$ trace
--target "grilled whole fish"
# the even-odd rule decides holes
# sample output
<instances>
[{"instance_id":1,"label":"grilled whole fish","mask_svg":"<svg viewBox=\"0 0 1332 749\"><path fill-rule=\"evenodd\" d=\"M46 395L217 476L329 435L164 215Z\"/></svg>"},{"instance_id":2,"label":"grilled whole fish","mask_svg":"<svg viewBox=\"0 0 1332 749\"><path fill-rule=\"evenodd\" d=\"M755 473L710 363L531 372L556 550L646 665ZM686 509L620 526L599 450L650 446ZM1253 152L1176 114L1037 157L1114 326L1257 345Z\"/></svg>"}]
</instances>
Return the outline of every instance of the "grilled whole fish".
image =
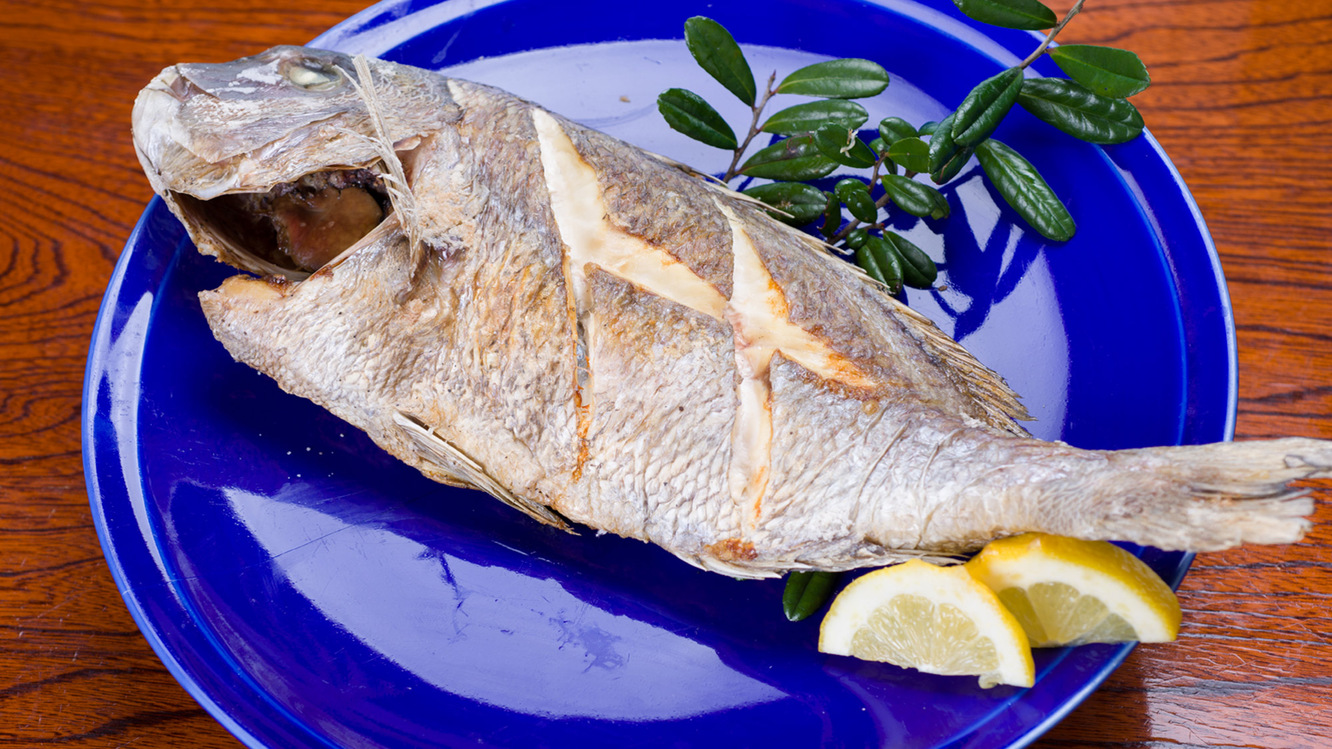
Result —
<instances>
[{"instance_id":1,"label":"grilled whole fish","mask_svg":"<svg viewBox=\"0 0 1332 749\"><path fill-rule=\"evenodd\" d=\"M772 576L793 569L841 569L965 553L999 537L1029 530L1193 551L1299 540L1313 501L1287 482L1326 473L1332 464L1330 443L1299 439L1093 452L1031 438L1018 424L1026 412L1003 381L930 323L811 238L772 220L748 200L677 165L495 89L392 63L297 47L280 47L232 63L171 66L142 91L134 107L134 144L152 186L185 225L199 250L246 271L199 295L212 332L232 355L365 431L383 448L441 483L481 489L539 520L568 528L569 521L658 544L691 564L740 577Z\"/></svg>"}]
</instances>

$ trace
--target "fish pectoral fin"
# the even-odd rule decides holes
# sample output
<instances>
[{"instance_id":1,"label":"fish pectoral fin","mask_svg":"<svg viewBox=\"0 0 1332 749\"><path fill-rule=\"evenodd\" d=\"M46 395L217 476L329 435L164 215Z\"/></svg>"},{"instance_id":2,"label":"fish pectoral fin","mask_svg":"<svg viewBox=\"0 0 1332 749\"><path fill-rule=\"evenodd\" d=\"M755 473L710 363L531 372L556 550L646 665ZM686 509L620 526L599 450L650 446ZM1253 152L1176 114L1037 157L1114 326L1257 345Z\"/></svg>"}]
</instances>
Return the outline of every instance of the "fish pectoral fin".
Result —
<instances>
[{"instance_id":1,"label":"fish pectoral fin","mask_svg":"<svg viewBox=\"0 0 1332 749\"><path fill-rule=\"evenodd\" d=\"M454 445L441 437L421 420L400 411L395 411L393 420L412 441L417 448L420 457L459 482L486 492L507 505L526 514L539 521L572 533L573 529L565 519L544 505L515 495L485 471L482 466Z\"/></svg>"}]
</instances>

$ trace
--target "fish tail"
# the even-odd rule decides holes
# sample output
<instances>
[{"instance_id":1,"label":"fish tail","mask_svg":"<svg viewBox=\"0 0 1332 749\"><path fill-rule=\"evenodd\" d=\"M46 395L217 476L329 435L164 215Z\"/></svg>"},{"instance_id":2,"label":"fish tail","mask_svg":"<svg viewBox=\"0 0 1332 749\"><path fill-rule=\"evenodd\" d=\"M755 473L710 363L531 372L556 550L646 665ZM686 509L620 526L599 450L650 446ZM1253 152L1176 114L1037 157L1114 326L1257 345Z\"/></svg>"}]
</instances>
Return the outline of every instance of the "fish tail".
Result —
<instances>
[{"instance_id":1,"label":"fish tail","mask_svg":"<svg viewBox=\"0 0 1332 749\"><path fill-rule=\"evenodd\" d=\"M1115 491L1112 499L1093 503L1071 535L1129 541L1171 550L1214 551L1249 544L1287 544L1299 541L1309 530L1314 503L1308 489L1290 486L1293 481L1332 475L1332 443L1307 439L1285 439L1268 441L1234 442L1195 446L1152 448L1107 453L1114 471L1104 478Z\"/></svg>"}]
</instances>

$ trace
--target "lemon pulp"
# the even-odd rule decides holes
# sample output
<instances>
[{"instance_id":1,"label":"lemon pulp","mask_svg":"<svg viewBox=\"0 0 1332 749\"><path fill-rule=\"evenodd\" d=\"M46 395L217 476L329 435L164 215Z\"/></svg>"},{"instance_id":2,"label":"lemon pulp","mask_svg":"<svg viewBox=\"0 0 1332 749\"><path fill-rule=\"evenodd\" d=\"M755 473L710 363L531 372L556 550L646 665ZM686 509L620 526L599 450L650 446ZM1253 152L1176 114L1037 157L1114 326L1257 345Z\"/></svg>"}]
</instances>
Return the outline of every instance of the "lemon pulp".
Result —
<instances>
[{"instance_id":1,"label":"lemon pulp","mask_svg":"<svg viewBox=\"0 0 1332 749\"><path fill-rule=\"evenodd\" d=\"M1034 682L1034 666L1026 637L1018 622L991 591L980 584L962 567L941 568L917 560L874 571L855 580L835 599L821 627L819 649L823 652L885 662L936 674L977 676L982 686L1001 684L1029 686Z\"/></svg>"},{"instance_id":2,"label":"lemon pulp","mask_svg":"<svg viewBox=\"0 0 1332 749\"><path fill-rule=\"evenodd\" d=\"M1176 639L1182 614L1175 593L1140 559L1108 542L1082 540L1036 533L1029 533L992 542L965 565L970 574L993 590L1020 622L1033 647L1133 641L1162 642Z\"/></svg>"}]
</instances>

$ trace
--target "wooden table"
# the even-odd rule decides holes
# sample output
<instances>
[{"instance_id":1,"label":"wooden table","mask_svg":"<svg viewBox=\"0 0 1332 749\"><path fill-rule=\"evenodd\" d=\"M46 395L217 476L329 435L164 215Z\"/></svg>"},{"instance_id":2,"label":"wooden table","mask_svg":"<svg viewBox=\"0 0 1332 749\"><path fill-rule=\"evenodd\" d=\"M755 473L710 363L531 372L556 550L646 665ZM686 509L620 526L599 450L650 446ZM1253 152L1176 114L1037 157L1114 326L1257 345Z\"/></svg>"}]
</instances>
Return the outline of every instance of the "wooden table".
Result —
<instances>
[{"instance_id":1,"label":"wooden table","mask_svg":"<svg viewBox=\"0 0 1332 749\"><path fill-rule=\"evenodd\" d=\"M9 187L0 202L0 690L0 746L232 747L238 744L178 686L140 636L112 582L90 519L80 452L80 402L86 352L98 304L119 252L150 194L128 140L130 107L137 90L165 65L183 60L228 60L280 43L300 43L361 8L359 0L145 2L141 0L0 2L0 171ZM1291 435L1332 438L1332 38L1332 0L1094 0L1061 40L1102 42L1134 49L1147 61L1156 83L1135 101L1187 181L1214 235L1230 285L1240 347L1239 439ZM1200 558L1180 589L1185 618L1179 643L1139 647L1099 691L1036 745L1042 747L1332 747L1332 507L1323 501L1311 536L1295 547L1233 550Z\"/></svg>"}]
</instances>

